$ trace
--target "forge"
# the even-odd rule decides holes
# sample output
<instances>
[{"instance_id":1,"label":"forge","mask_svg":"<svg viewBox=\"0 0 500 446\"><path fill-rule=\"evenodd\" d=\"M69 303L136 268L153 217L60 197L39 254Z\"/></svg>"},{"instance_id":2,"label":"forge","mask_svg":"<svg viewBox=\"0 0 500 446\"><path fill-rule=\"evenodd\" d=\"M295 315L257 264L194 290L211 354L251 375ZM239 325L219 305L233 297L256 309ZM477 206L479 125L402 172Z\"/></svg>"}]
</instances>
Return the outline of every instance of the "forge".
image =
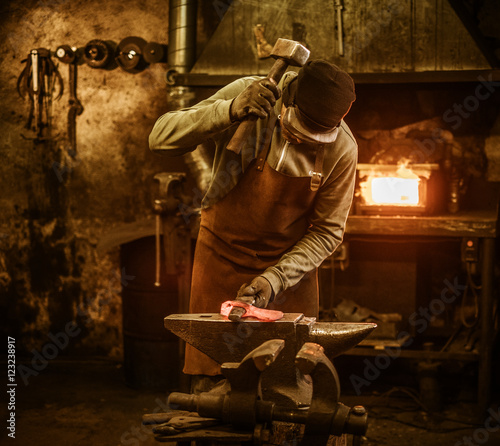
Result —
<instances>
[{"instance_id":1,"label":"forge","mask_svg":"<svg viewBox=\"0 0 500 446\"><path fill-rule=\"evenodd\" d=\"M435 192L432 187L428 187L430 179L433 173L439 170L439 164L416 164L410 165L406 163L394 164L368 164L360 163L357 167L360 179L360 187L362 200L358 205L358 211L363 214L370 215L424 215L432 212L434 207L432 197Z\"/></svg>"}]
</instances>

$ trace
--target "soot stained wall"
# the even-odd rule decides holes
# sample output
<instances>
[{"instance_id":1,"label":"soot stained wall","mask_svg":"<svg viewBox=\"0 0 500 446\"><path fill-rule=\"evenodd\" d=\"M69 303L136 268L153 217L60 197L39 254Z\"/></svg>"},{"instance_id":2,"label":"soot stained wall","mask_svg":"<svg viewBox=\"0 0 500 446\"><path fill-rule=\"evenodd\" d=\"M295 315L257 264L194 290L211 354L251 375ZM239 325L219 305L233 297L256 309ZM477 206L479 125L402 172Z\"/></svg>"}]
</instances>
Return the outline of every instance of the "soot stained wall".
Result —
<instances>
[{"instance_id":1,"label":"soot stained wall","mask_svg":"<svg viewBox=\"0 0 500 446\"><path fill-rule=\"evenodd\" d=\"M19 351L39 349L54 335L65 330L68 323L74 322L80 330L63 353L78 351L115 356L121 355L121 310L120 291L122 280L117 250L104 255L97 254L96 247L101 237L126 223L150 216L155 174L164 171L186 171L182 158L168 159L152 154L148 148L147 137L157 117L166 111L168 105L165 80L166 64L156 64L137 74L128 73L118 68L112 70L94 69L84 64L78 66L77 94L85 110L77 119L77 154L68 153L67 118L69 107L68 65L60 63L54 56L65 86L64 95L52 105L53 140L35 143L27 138L35 136L25 127L29 111L29 102L19 97L16 91L16 80L31 49L44 48L53 50L64 44L81 48L92 39L110 40L116 43L129 36L139 36L146 40L167 44L168 28L168 1L152 0L120 1L40 0L2 3L0 31L4 44L1 49L0 96L1 153L0 238L0 312L6 334L16 337ZM203 42L206 26L200 26L199 42Z\"/></svg>"}]
</instances>

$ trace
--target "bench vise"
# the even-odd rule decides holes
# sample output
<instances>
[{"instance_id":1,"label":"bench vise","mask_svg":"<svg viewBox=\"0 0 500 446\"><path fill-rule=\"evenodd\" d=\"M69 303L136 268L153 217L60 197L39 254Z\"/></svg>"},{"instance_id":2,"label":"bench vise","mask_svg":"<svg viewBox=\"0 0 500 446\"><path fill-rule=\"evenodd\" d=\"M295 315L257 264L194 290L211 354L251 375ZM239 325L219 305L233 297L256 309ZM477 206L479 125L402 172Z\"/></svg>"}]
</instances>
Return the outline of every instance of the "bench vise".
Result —
<instances>
[{"instance_id":1,"label":"bench vise","mask_svg":"<svg viewBox=\"0 0 500 446\"><path fill-rule=\"evenodd\" d=\"M348 407L339 402L340 388L337 374L332 364L324 353L324 349L316 343L306 342L295 356L294 367L297 372L311 380L313 389L311 401L307 407L293 408L278 405L273 401L263 399L260 386L262 373L274 367L287 342L281 339L273 339L265 342L245 356L240 363L224 363L221 368L227 383L210 391L195 395L174 392L170 394L168 401L171 408L190 411L208 419L217 419L238 429L253 432L254 444L261 444L263 426L271 426L273 422L293 423L306 426L300 437L300 446L313 446L327 445L331 435L340 436L344 434L353 434L357 440L367 432L367 414L363 406Z\"/></svg>"}]
</instances>

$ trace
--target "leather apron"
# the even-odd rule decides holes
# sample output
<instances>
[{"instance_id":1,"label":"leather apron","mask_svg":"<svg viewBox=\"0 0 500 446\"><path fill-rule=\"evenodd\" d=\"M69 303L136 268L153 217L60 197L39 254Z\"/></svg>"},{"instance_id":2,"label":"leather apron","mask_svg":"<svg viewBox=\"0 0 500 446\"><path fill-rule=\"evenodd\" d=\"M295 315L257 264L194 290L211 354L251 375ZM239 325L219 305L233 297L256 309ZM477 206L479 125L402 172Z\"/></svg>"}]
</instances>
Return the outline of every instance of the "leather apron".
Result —
<instances>
[{"instance_id":1,"label":"leather apron","mask_svg":"<svg viewBox=\"0 0 500 446\"><path fill-rule=\"evenodd\" d=\"M311 190L311 178L289 176L272 169L264 159L252 161L238 183L226 196L209 208L202 210L200 227L194 259L190 306L190 313L219 313L221 305L225 300L234 300L242 284L249 283L267 268L272 266L304 236L308 228L308 216L311 211L316 192ZM290 313L303 313L307 316L317 317L319 309L317 270L313 270L305 275L298 284L278 294L268 308ZM184 373L196 375L220 375L220 365L190 345L186 345Z\"/></svg>"}]
</instances>

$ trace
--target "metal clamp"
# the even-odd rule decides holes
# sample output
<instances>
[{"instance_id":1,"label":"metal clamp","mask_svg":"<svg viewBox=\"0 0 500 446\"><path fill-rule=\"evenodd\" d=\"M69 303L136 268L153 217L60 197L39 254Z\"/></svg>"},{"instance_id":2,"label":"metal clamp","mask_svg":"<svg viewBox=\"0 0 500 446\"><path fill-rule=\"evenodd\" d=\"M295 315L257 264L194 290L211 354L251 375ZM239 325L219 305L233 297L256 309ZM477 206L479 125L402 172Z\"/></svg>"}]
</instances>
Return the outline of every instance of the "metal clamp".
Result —
<instances>
[{"instance_id":1,"label":"metal clamp","mask_svg":"<svg viewBox=\"0 0 500 446\"><path fill-rule=\"evenodd\" d=\"M311 181L310 188L313 192L314 191L318 190L321 184L323 176L321 172L316 172L312 170L309 171L309 176L311 176Z\"/></svg>"}]
</instances>

